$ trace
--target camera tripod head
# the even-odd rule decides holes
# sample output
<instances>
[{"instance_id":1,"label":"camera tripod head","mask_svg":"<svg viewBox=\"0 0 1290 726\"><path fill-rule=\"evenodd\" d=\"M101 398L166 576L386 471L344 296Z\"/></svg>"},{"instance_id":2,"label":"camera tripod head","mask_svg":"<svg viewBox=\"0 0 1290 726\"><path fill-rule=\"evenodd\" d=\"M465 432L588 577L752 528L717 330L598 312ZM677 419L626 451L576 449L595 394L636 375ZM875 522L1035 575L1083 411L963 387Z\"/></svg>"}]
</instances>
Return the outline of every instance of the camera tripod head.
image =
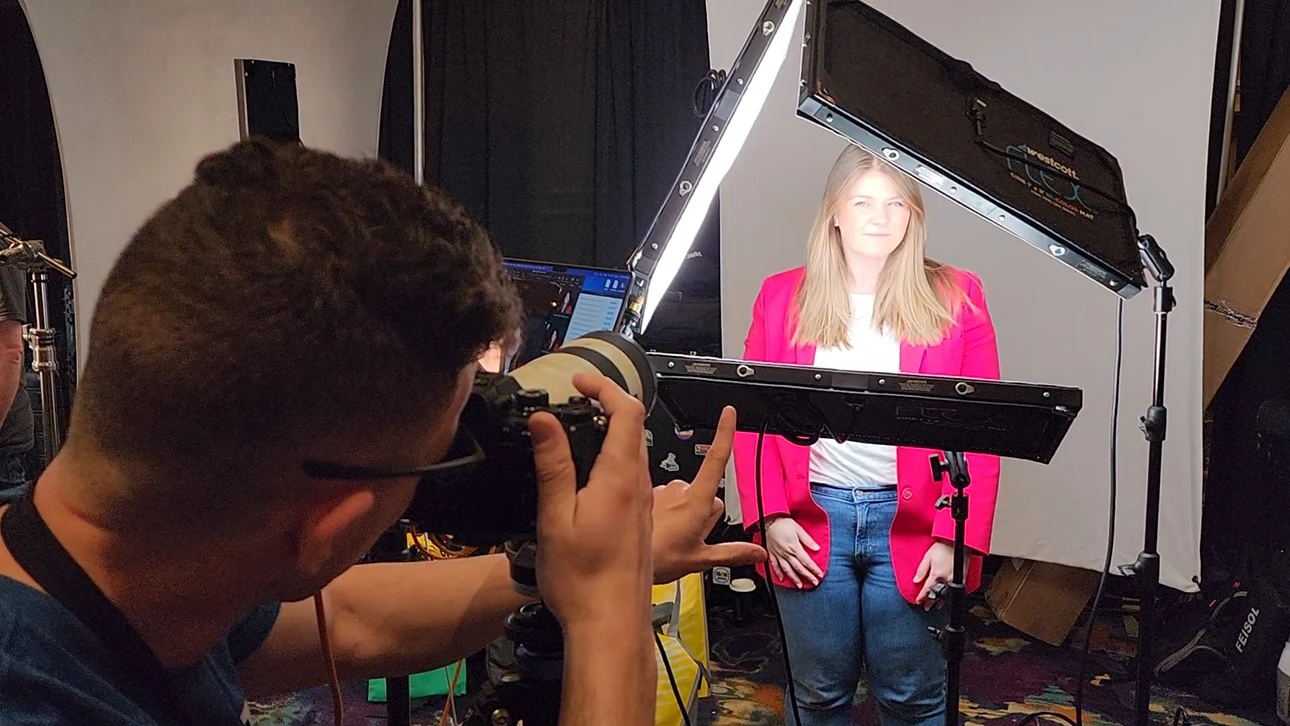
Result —
<instances>
[{"instance_id":1,"label":"camera tripod head","mask_svg":"<svg viewBox=\"0 0 1290 726\"><path fill-rule=\"evenodd\" d=\"M512 583L516 590L521 594L533 597L540 597L536 574L537 544L535 540L514 540L506 543L504 547L508 559Z\"/></svg>"},{"instance_id":2,"label":"camera tripod head","mask_svg":"<svg viewBox=\"0 0 1290 726\"><path fill-rule=\"evenodd\" d=\"M558 723L562 692L564 640L562 628L552 612L540 601L521 606L506 618L504 639L509 643L497 655L498 661L492 661L494 655L490 649L490 680L466 712L463 722L466 726L515 726L520 723L536 726L554 726ZM536 576L537 543L530 540L516 540L505 544L513 584L517 592L539 598Z\"/></svg>"}]
</instances>

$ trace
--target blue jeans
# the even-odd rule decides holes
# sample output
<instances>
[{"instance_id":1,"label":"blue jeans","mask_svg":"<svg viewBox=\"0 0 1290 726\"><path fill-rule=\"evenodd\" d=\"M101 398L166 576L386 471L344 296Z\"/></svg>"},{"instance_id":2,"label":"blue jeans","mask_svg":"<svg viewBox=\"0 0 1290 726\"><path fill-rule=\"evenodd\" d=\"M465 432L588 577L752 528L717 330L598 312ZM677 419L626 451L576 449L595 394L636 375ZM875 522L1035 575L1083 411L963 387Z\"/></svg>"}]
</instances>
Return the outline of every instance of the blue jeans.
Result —
<instances>
[{"instance_id":1,"label":"blue jeans","mask_svg":"<svg viewBox=\"0 0 1290 726\"><path fill-rule=\"evenodd\" d=\"M898 591L890 555L889 533L897 508L896 490L864 491L812 485L813 497L829 516L831 551L826 573L817 589L802 591L773 586L782 617L802 724L797 724L786 692L786 721L789 726L851 726L854 697L863 671L867 673L870 689L878 704L883 725L944 726L946 670L943 654L929 627L944 627L948 617L939 609L928 612L907 602Z\"/></svg>"}]
</instances>

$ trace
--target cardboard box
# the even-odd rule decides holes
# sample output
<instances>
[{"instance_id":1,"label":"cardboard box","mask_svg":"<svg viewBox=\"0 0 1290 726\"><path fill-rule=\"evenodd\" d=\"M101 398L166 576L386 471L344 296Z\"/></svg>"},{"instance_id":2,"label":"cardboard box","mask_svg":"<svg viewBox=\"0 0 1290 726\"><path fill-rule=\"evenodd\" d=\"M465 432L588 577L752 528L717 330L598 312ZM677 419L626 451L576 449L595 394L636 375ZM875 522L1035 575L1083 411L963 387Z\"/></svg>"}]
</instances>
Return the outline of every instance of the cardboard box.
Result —
<instances>
[{"instance_id":1,"label":"cardboard box","mask_svg":"<svg viewBox=\"0 0 1290 726\"><path fill-rule=\"evenodd\" d=\"M1260 315L1290 265L1290 160L1290 92L1285 93L1228 186L1206 226L1203 394L1206 408L1250 338Z\"/></svg>"},{"instance_id":2,"label":"cardboard box","mask_svg":"<svg viewBox=\"0 0 1290 726\"><path fill-rule=\"evenodd\" d=\"M1055 646L1061 646L1076 623L1085 607L1096 591L1099 580L1099 572L1055 564L1014 558L1003 565L990 584L985 597L999 620L1028 635Z\"/></svg>"}]
</instances>

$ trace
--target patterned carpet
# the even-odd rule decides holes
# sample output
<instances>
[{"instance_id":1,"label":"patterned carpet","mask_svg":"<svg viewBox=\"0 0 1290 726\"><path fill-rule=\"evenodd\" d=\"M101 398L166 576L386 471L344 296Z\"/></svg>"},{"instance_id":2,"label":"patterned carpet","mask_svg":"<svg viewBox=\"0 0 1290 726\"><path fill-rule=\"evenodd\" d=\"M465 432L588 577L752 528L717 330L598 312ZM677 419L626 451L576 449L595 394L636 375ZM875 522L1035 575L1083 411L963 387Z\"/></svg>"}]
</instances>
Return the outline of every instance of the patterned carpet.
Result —
<instances>
[{"instance_id":1,"label":"patterned carpet","mask_svg":"<svg viewBox=\"0 0 1290 726\"><path fill-rule=\"evenodd\" d=\"M1061 649L1028 638L1009 626L998 621L979 595L971 599L968 626L969 644L963 667L961 710L968 724L1019 724L1028 714L1051 710L1074 718L1073 698L1081 641ZM713 632L714 700L704 712L712 726L769 726L783 724L784 672L774 621L769 608L755 607L737 627L730 609L716 605L710 609L710 626ZM1134 690L1131 675L1124 672L1131 666L1133 643L1125 634L1133 619L1116 614L1100 618L1094 629L1093 651L1084 698L1084 723L1090 726L1132 723ZM1253 709L1231 714L1190 696L1156 686L1153 700L1154 722L1169 724L1180 706L1193 726L1239 726L1276 724L1275 716L1270 709ZM862 683L853 724L878 724L877 706L865 696ZM1044 719L1040 724L1061 723Z\"/></svg>"},{"instance_id":2,"label":"patterned carpet","mask_svg":"<svg viewBox=\"0 0 1290 726\"><path fill-rule=\"evenodd\" d=\"M964 663L962 710L968 724L1018 724L1028 713L1054 711L1073 717L1073 695L1079 655L1076 645L1059 648L1031 640L996 619L979 595L971 599L968 629L969 647ZM699 723L709 726L775 726L783 724L783 664L772 613L761 602L746 602L739 618L729 603L713 602L709 609L715 680L712 697L701 702ZM1085 696L1085 724L1096 726L1133 723L1133 682L1126 670L1131 664L1133 619L1116 612L1102 616L1094 630L1093 654ZM1154 723L1171 724L1179 707L1185 710L1188 723L1198 726L1273 725L1277 722L1270 708L1233 711L1214 707L1188 695L1157 686L1153 703ZM316 689L255 706L253 712L257 726L323 725L332 723L331 697L327 689ZM346 684L345 722L350 726L375 726L388 724L384 705L367 703L365 684ZM442 699L414 703L412 724L430 726L438 725ZM863 697L863 684L853 723L878 724L877 711L871 700Z\"/></svg>"}]
</instances>

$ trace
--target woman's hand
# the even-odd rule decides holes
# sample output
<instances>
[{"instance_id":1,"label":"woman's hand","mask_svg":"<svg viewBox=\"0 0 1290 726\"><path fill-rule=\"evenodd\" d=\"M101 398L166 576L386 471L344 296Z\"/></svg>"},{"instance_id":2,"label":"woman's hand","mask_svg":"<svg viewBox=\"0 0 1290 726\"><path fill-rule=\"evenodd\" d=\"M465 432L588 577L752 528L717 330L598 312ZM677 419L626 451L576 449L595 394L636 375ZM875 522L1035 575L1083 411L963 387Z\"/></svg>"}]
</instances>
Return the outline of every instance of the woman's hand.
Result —
<instances>
[{"instance_id":1,"label":"woman's hand","mask_svg":"<svg viewBox=\"0 0 1290 726\"><path fill-rule=\"evenodd\" d=\"M815 552L821 548L791 517L783 516L770 520L765 526L768 561L776 577L790 580L797 588L802 589L804 580L812 586L817 586L824 574L811 558L807 551Z\"/></svg>"},{"instance_id":2,"label":"woman's hand","mask_svg":"<svg viewBox=\"0 0 1290 726\"><path fill-rule=\"evenodd\" d=\"M922 588L915 603L922 605L925 610L929 610L937 604L936 598L930 596L931 591L940 584L950 582L953 575L953 547L945 542L937 540L930 546L917 570L914 580L915 584L922 583Z\"/></svg>"}]
</instances>

